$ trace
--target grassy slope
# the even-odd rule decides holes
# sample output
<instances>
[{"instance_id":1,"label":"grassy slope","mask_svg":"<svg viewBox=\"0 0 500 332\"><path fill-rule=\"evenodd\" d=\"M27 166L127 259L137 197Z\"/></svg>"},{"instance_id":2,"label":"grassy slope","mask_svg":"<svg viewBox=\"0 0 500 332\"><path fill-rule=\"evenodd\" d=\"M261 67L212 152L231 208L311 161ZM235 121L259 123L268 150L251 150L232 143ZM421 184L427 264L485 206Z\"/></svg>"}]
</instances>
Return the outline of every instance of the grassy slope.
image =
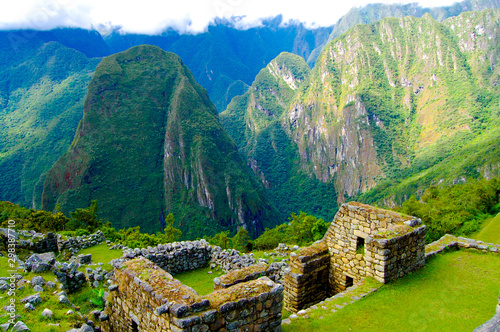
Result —
<instances>
[{"instance_id":1,"label":"grassy slope","mask_svg":"<svg viewBox=\"0 0 500 332\"><path fill-rule=\"evenodd\" d=\"M485 222L484 227L475 237L476 239L489 243L500 243L500 215L499 213L496 217L492 218Z\"/></svg>"},{"instance_id":2,"label":"grassy slope","mask_svg":"<svg viewBox=\"0 0 500 332\"><path fill-rule=\"evenodd\" d=\"M439 256L432 260L421 270L382 287L379 291L337 312L317 312L309 314L310 318L294 320L291 325L283 326L283 331L390 331L470 331L494 316L500 282L500 256L492 254L485 254L469 251L458 251ZM323 320L318 318L324 316Z\"/></svg>"}]
</instances>

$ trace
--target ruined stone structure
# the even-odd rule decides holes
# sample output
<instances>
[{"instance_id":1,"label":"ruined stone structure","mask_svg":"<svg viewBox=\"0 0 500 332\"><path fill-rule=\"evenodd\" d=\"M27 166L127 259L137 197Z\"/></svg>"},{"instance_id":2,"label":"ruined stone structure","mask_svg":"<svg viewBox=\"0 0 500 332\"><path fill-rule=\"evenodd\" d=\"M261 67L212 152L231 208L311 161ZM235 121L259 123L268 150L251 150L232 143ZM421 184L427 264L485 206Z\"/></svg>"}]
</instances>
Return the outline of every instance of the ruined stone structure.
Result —
<instances>
[{"instance_id":1,"label":"ruined stone structure","mask_svg":"<svg viewBox=\"0 0 500 332\"><path fill-rule=\"evenodd\" d=\"M318 302L347 288L365 277L372 277L381 282L386 283L402 276L424 265L425 261L425 243L426 227L421 225L421 221L416 218L358 203L352 202L341 206L323 239L310 247L301 249L297 255L293 255L290 260L290 271L285 277L285 307L294 312Z\"/></svg>"},{"instance_id":2,"label":"ruined stone structure","mask_svg":"<svg viewBox=\"0 0 500 332\"><path fill-rule=\"evenodd\" d=\"M102 331L156 331L160 332L173 331L280 331L283 300L283 287L266 277L239 283L227 288L217 290L206 296L200 296L191 288L181 284L168 273L152 262L142 257L123 262L120 267L116 269L113 278L114 286L110 287L111 292L107 299L106 314L109 320L103 321Z\"/></svg>"}]
</instances>

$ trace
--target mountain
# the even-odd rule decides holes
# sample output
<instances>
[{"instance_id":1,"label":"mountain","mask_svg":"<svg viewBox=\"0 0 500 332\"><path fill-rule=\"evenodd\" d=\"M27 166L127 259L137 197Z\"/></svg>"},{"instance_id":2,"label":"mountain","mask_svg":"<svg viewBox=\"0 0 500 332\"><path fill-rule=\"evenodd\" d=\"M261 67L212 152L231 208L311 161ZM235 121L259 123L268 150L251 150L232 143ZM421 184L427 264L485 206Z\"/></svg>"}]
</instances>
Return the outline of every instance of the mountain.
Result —
<instances>
[{"instance_id":1,"label":"mountain","mask_svg":"<svg viewBox=\"0 0 500 332\"><path fill-rule=\"evenodd\" d=\"M500 8L500 0L466 0L457 2L450 6L434 7L427 8L420 6L416 3L404 4L371 4L361 7L354 7L335 24L327 40L317 48L313 50L307 59L307 63L312 67L323 49L328 43L358 24L370 24L389 17L398 18L402 18L406 16L421 17L425 14L429 14L436 20L440 22L448 18L459 15L460 13L468 11L481 11L487 9L491 9Z\"/></svg>"},{"instance_id":2,"label":"mountain","mask_svg":"<svg viewBox=\"0 0 500 332\"><path fill-rule=\"evenodd\" d=\"M44 34L33 34L30 43L10 44L7 34L0 36L0 44L9 49L7 53L2 47L1 58L5 60L12 54L12 61L2 61L0 68L0 122L2 130L0 132L0 193L0 200L8 200L28 206L33 206L35 188L40 178L63 153L68 149L80 119L86 89L99 60L89 59L82 53L53 41L45 42Z\"/></svg>"},{"instance_id":3,"label":"mountain","mask_svg":"<svg viewBox=\"0 0 500 332\"><path fill-rule=\"evenodd\" d=\"M172 52L180 56L193 74L198 83L207 89L211 99L219 111L223 111L234 96L243 94L261 69L283 51L291 52L307 58L312 50L326 41L332 28L328 27L313 29L309 29L299 22L283 22L282 17L278 16L263 21L261 26L244 30L239 29L231 22L220 20L209 25L207 32L194 35L188 34L180 34L170 29L159 35L148 35L126 34L115 32L104 37L113 54L137 45L146 44L160 46L163 50Z\"/></svg>"},{"instance_id":4,"label":"mountain","mask_svg":"<svg viewBox=\"0 0 500 332\"><path fill-rule=\"evenodd\" d=\"M249 92L241 98L236 98L221 116L223 124L247 156L248 162L265 183L271 176L263 170L266 164L277 166L284 159L274 155L277 148L271 142L255 155L252 150L261 133L280 130L280 139L290 152L286 160L300 170L297 176L303 179L313 179L335 187L336 195L316 197L318 205L329 204L335 198L340 203L351 197L381 204L392 204L405 198L432 184L455 182L463 177L497 176L500 168L499 124L498 47L500 27L499 10L488 11L465 13L440 23L427 14L420 18L408 16L400 19L388 18L373 24L356 26L327 45L316 62L316 66L291 96L288 90L268 89L258 76ZM258 97L276 101L273 107L259 101ZM283 72L295 72L303 66L297 65ZM271 64L268 68L269 74L276 65ZM280 198L269 191L272 199ZM270 156L265 161L257 156Z\"/></svg>"},{"instance_id":5,"label":"mountain","mask_svg":"<svg viewBox=\"0 0 500 332\"><path fill-rule=\"evenodd\" d=\"M98 199L101 218L108 219L117 227L141 226L142 230L152 232L161 229L158 220L162 212L173 213L185 236L192 238L243 225L253 237L277 222L274 210L267 200L265 190L238 154L236 146L220 125L217 112L205 89L195 82L193 76L178 56L154 46L137 46L123 52L104 58L99 65L89 86L84 106L84 114L70 148L47 173L43 189L42 209L53 210L57 203L65 213L81 206L88 206L92 199Z\"/></svg>"},{"instance_id":6,"label":"mountain","mask_svg":"<svg viewBox=\"0 0 500 332\"><path fill-rule=\"evenodd\" d=\"M328 220L332 218L337 208L336 192L333 183L324 183L317 179L309 176L299 165L299 151L296 144L291 141L283 122L289 107L298 91L303 89L309 78L311 71L302 57L289 53L282 53L259 72L249 90L242 96L235 97L226 110L220 114L221 121L225 129L233 138L249 164L268 190L271 200L285 218L293 212L305 211Z\"/></svg>"}]
</instances>

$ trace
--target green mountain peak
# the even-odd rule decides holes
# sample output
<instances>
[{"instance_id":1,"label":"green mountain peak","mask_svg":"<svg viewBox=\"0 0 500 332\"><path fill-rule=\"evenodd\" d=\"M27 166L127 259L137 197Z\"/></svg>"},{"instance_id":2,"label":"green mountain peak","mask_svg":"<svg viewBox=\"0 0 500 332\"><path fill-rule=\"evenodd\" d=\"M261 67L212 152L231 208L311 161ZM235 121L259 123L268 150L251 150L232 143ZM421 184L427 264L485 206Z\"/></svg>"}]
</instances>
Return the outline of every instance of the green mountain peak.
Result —
<instances>
[{"instance_id":1,"label":"green mountain peak","mask_svg":"<svg viewBox=\"0 0 500 332\"><path fill-rule=\"evenodd\" d=\"M162 210L173 213L185 235L192 237L210 234L223 229L234 229L238 226L245 227L253 236L274 223L273 210L267 202L264 189L238 155L237 148L221 127L215 107L210 101L206 90L196 83L191 73L177 56L154 46L142 45L105 58L101 61L89 86L83 116L69 151L59 159L48 173L43 189L42 208L52 210L57 202L65 212L88 205L91 199L98 199L102 218L108 219L119 227L140 225L143 230L151 232L161 228L157 221Z\"/></svg>"}]
</instances>

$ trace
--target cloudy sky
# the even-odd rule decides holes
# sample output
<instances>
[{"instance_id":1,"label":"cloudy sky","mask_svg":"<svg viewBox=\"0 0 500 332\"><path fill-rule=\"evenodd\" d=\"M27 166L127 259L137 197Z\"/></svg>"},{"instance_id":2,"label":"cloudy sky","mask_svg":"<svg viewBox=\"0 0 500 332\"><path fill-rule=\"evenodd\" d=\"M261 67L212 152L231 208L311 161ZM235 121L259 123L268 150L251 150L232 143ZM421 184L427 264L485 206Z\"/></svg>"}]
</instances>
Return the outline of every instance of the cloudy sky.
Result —
<instances>
[{"instance_id":1,"label":"cloudy sky","mask_svg":"<svg viewBox=\"0 0 500 332\"><path fill-rule=\"evenodd\" d=\"M182 33L193 33L202 32L215 17L244 17L241 21L241 26L251 26L257 24L259 18L282 14L285 20L294 19L304 22L311 26L328 26L333 24L352 7L365 5L369 3L408 3L417 1L399 1L381 0L377 1L361 0L340 1L336 0L181 0L139 0L133 1L123 0L119 1L113 0L1 0L0 7L0 29L34 28L41 30L51 29L59 26L90 28L90 27L121 26L124 32L131 32L153 34L160 32L168 26L173 27ZM431 7L449 5L457 1L441 0L423 0L417 2L424 7Z\"/></svg>"}]
</instances>

